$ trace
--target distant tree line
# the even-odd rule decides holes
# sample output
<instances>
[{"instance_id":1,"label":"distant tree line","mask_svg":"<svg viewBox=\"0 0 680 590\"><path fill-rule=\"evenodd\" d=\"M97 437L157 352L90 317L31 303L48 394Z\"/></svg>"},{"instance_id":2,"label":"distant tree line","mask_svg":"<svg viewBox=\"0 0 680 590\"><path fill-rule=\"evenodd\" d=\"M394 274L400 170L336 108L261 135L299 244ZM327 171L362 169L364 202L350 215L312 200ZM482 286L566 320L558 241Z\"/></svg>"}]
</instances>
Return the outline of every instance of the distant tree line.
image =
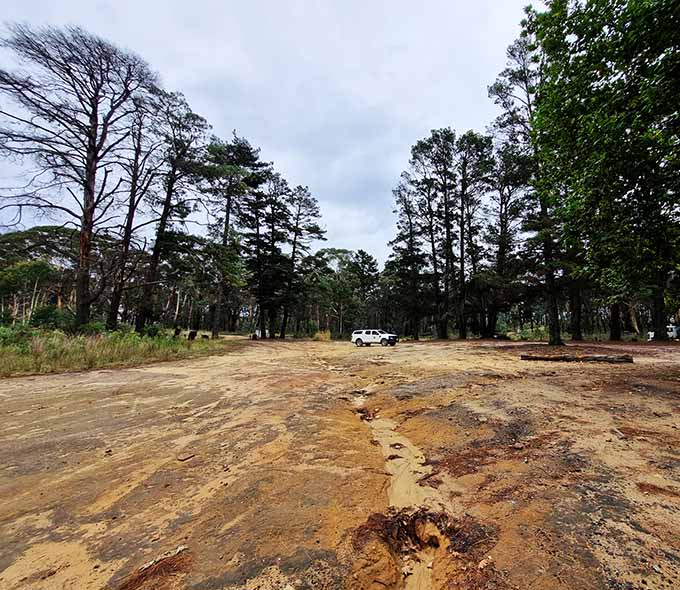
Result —
<instances>
[{"instance_id":1,"label":"distant tree line","mask_svg":"<svg viewBox=\"0 0 680 590\"><path fill-rule=\"evenodd\" d=\"M680 14L673 0L552 0L544 11L527 10L520 37L507 50L507 66L488 90L500 113L484 132L438 128L415 143L393 192L398 226L384 270L368 252L311 247L324 237L318 203L305 186L291 187L244 137L217 138L181 94L165 91L144 60L78 28L11 27L1 45L15 57L16 69L0 70L0 154L26 167L28 183L0 195L0 213L10 226L56 216L63 225L41 225L0 234L0 316L3 322L85 326L94 322L116 330L122 323L144 334L168 326L209 329L215 337L225 331L255 331L270 337L311 334L325 329L342 338L358 327L381 327L414 337L495 337L514 332L546 336L552 344L597 333L619 340L626 331L643 337L648 329L661 341L680 304L680 112Z\"/></svg>"}]
</instances>

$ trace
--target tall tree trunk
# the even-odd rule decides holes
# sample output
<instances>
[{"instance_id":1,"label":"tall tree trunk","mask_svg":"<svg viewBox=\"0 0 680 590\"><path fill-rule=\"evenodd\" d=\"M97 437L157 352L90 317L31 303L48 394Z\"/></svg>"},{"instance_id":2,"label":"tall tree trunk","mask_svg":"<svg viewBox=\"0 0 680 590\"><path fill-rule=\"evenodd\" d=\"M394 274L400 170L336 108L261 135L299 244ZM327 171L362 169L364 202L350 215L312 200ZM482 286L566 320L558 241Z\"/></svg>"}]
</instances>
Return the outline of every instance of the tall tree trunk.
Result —
<instances>
[{"instance_id":1,"label":"tall tree trunk","mask_svg":"<svg viewBox=\"0 0 680 590\"><path fill-rule=\"evenodd\" d=\"M148 269L145 278L145 283L143 289L141 304L136 317L135 328L138 333L143 333L147 323L153 318L155 286L158 276L158 269L172 209L172 202L174 195L174 190L177 170L173 166L169 173L162 210L157 229L156 236Z\"/></svg>"},{"instance_id":2,"label":"tall tree trunk","mask_svg":"<svg viewBox=\"0 0 680 590\"><path fill-rule=\"evenodd\" d=\"M283 308L282 315L282 320L280 330L280 336L279 336L282 340L286 338L287 326L289 318L289 307L287 303Z\"/></svg>"},{"instance_id":3,"label":"tall tree trunk","mask_svg":"<svg viewBox=\"0 0 680 590\"><path fill-rule=\"evenodd\" d=\"M545 282L548 312L549 345L564 345L561 335L559 316L559 307L555 276L555 272L553 266L554 262L552 230L552 224L550 220L548 208L545 198L541 197L540 204L542 223L541 229L543 234L542 241L542 246L543 260L545 267Z\"/></svg>"},{"instance_id":4,"label":"tall tree trunk","mask_svg":"<svg viewBox=\"0 0 680 590\"><path fill-rule=\"evenodd\" d=\"M462 180L460 200L459 221L459 268L459 290L458 313L457 319L459 334L459 339L467 339L467 320L465 312L466 292L465 269L465 203L467 186L466 185L465 175ZM465 167L462 172L465 174Z\"/></svg>"},{"instance_id":5,"label":"tall tree trunk","mask_svg":"<svg viewBox=\"0 0 680 590\"><path fill-rule=\"evenodd\" d=\"M116 330L118 323L118 318L119 310L125 284L125 272L132 238L135 208L136 192L131 190L131 200L129 204L123 235L121 239L121 244L115 276L112 291L106 326L108 330Z\"/></svg>"},{"instance_id":6,"label":"tall tree trunk","mask_svg":"<svg viewBox=\"0 0 680 590\"><path fill-rule=\"evenodd\" d=\"M631 303L627 304L627 308L629 316L629 319L631 330L634 333L638 336L640 335L640 330L638 321L636 313L635 304L631 302Z\"/></svg>"},{"instance_id":7,"label":"tall tree trunk","mask_svg":"<svg viewBox=\"0 0 680 590\"><path fill-rule=\"evenodd\" d=\"M666 330L667 321L665 299L665 287L655 287L653 290L652 309L654 336L654 341L664 341L668 340L668 336Z\"/></svg>"},{"instance_id":8,"label":"tall tree trunk","mask_svg":"<svg viewBox=\"0 0 680 590\"><path fill-rule=\"evenodd\" d=\"M280 339L285 339L289 314L289 309L291 302L295 272L295 265L297 252L298 238L297 226L299 225L299 213L296 219L296 227L292 244L291 259L288 281L283 311L280 333Z\"/></svg>"},{"instance_id":9,"label":"tall tree trunk","mask_svg":"<svg viewBox=\"0 0 680 590\"><path fill-rule=\"evenodd\" d=\"M222 320L222 306L224 295L224 278L218 269L215 293L214 312L212 318L211 335L214 340L219 337L220 328ZM229 245L230 219L231 205L232 201L231 186L228 186L228 193L225 208L225 218L222 237L222 245L225 250Z\"/></svg>"},{"instance_id":10,"label":"tall tree trunk","mask_svg":"<svg viewBox=\"0 0 680 590\"><path fill-rule=\"evenodd\" d=\"M132 140L133 150L130 174L130 188L128 194L128 203L118 259L113 284L110 305L106 325L107 329L114 331L117 327L119 310L126 278L125 273L129 255L134 227L134 221L139 203L145 190L140 185L141 163L144 136L142 120L137 120L133 126ZM147 190L151 180L151 176L146 186Z\"/></svg>"},{"instance_id":11,"label":"tall tree trunk","mask_svg":"<svg viewBox=\"0 0 680 590\"><path fill-rule=\"evenodd\" d=\"M434 308L434 325L437 339L448 339L448 322L443 309L441 286L441 279L439 269L439 265L435 235L435 213L432 204L432 195L428 193L426 197L427 213L427 228L432 268L432 285Z\"/></svg>"},{"instance_id":12,"label":"tall tree trunk","mask_svg":"<svg viewBox=\"0 0 680 590\"><path fill-rule=\"evenodd\" d=\"M92 177L92 184L85 191L85 201L82 215L79 247L78 264L76 274L76 310L75 319L77 325L83 325L89 322L90 318L91 301L90 296L90 268L94 219L94 177Z\"/></svg>"},{"instance_id":13,"label":"tall tree trunk","mask_svg":"<svg viewBox=\"0 0 680 590\"><path fill-rule=\"evenodd\" d=\"M260 334L260 339L266 339L267 330L266 325L266 310L260 306L259 309L258 323Z\"/></svg>"},{"instance_id":14,"label":"tall tree trunk","mask_svg":"<svg viewBox=\"0 0 680 590\"><path fill-rule=\"evenodd\" d=\"M451 232L451 220L450 205L447 191L444 189L444 219L445 231L444 282L443 298L440 311L440 325L438 338L448 339L448 318L451 310L450 299L450 292L452 279L453 255L453 242Z\"/></svg>"},{"instance_id":15,"label":"tall tree trunk","mask_svg":"<svg viewBox=\"0 0 680 590\"><path fill-rule=\"evenodd\" d=\"M268 310L269 330L269 338L274 339L276 335L276 327L277 329L276 323L277 311L275 306L271 305Z\"/></svg>"},{"instance_id":16,"label":"tall tree trunk","mask_svg":"<svg viewBox=\"0 0 680 590\"><path fill-rule=\"evenodd\" d=\"M83 190L83 204L80 233L78 263L76 273L75 287L76 293L76 309L75 320L77 325L83 325L89 322L91 305L90 288L90 269L96 198L97 152L98 152L97 143L99 124L98 106L94 106L90 113L87 152L85 164L85 174Z\"/></svg>"},{"instance_id":17,"label":"tall tree trunk","mask_svg":"<svg viewBox=\"0 0 680 590\"><path fill-rule=\"evenodd\" d=\"M492 339L495 335L497 330L497 325L498 311L495 303L491 303L488 307L487 314L487 336Z\"/></svg>"},{"instance_id":18,"label":"tall tree trunk","mask_svg":"<svg viewBox=\"0 0 680 590\"><path fill-rule=\"evenodd\" d=\"M570 290L570 323L571 339L574 341L583 341L582 324L582 295L580 285L574 285Z\"/></svg>"},{"instance_id":19,"label":"tall tree trunk","mask_svg":"<svg viewBox=\"0 0 680 590\"><path fill-rule=\"evenodd\" d=\"M610 340L615 341L620 341L622 336L621 308L621 304L617 302L610 305Z\"/></svg>"}]
</instances>

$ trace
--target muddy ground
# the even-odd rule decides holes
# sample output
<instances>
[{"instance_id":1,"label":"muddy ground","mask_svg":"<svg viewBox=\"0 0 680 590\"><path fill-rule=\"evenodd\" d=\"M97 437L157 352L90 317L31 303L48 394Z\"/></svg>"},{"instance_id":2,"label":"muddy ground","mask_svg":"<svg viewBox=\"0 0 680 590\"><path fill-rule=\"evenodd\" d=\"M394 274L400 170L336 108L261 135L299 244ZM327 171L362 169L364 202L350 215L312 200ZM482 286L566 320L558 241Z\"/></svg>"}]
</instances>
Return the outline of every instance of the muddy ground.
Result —
<instances>
[{"instance_id":1,"label":"muddy ground","mask_svg":"<svg viewBox=\"0 0 680 590\"><path fill-rule=\"evenodd\" d=\"M0 380L0 589L62 589L350 589L680 589L680 346L643 344L570 346L571 351L633 353L634 365L569 364L519 361L519 354L546 346L488 342L400 343L396 348L355 348L346 343L251 342L224 356L130 369Z\"/></svg>"}]
</instances>

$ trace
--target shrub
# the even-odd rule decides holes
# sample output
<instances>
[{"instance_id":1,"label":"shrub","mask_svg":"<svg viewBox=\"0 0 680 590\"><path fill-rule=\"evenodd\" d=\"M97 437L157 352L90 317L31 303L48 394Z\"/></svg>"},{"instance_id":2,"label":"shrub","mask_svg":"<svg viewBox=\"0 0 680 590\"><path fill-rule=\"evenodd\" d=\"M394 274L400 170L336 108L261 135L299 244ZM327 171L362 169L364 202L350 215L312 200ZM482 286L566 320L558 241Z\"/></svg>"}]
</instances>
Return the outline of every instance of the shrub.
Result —
<instances>
[{"instance_id":1,"label":"shrub","mask_svg":"<svg viewBox=\"0 0 680 590\"><path fill-rule=\"evenodd\" d=\"M64 331L72 331L74 324L74 318L72 313L54 306L43 306L34 310L30 322L32 326L47 329L56 329Z\"/></svg>"},{"instance_id":2,"label":"shrub","mask_svg":"<svg viewBox=\"0 0 680 590\"><path fill-rule=\"evenodd\" d=\"M152 337L139 335L133 332L97 332L86 334L68 334L57 330L49 331L26 326L0 327L0 376L27 373L43 373L89 369L100 367L130 365L146 362L164 360L222 352L234 345L227 340L198 340L193 343L163 335ZM89 329L100 328L96 325Z\"/></svg>"},{"instance_id":3,"label":"shrub","mask_svg":"<svg viewBox=\"0 0 680 590\"><path fill-rule=\"evenodd\" d=\"M161 327L157 324L156 323L148 325L145 329L145 335L149 336L150 337L154 337L158 336L161 331Z\"/></svg>"},{"instance_id":4,"label":"shrub","mask_svg":"<svg viewBox=\"0 0 680 590\"><path fill-rule=\"evenodd\" d=\"M11 312L9 309L5 309L4 311L0 312L0 326L6 326L11 324L13 320Z\"/></svg>"},{"instance_id":5,"label":"shrub","mask_svg":"<svg viewBox=\"0 0 680 590\"><path fill-rule=\"evenodd\" d=\"M38 330L30 326L22 324L16 324L18 325L0 327L0 346L12 346L27 347L30 339L35 335L40 334Z\"/></svg>"},{"instance_id":6,"label":"shrub","mask_svg":"<svg viewBox=\"0 0 680 590\"><path fill-rule=\"evenodd\" d=\"M91 335L104 333L106 329L104 322L98 321L92 321L85 324L78 326L76 330L78 334Z\"/></svg>"},{"instance_id":7,"label":"shrub","mask_svg":"<svg viewBox=\"0 0 680 590\"><path fill-rule=\"evenodd\" d=\"M313 340L318 341L330 341L331 339L331 331L327 329L325 330L317 331L313 336Z\"/></svg>"},{"instance_id":8,"label":"shrub","mask_svg":"<svg viewBox=\"0 0 680 590\"><path fill-rule=\"evenodd\" d=\"M542 326L536 326L533 330L526 327L519 332L509 331L506 335L510 340L533 341L542 341L547 339L547 327L540 325Z\"/></svg>"}]
</instances>

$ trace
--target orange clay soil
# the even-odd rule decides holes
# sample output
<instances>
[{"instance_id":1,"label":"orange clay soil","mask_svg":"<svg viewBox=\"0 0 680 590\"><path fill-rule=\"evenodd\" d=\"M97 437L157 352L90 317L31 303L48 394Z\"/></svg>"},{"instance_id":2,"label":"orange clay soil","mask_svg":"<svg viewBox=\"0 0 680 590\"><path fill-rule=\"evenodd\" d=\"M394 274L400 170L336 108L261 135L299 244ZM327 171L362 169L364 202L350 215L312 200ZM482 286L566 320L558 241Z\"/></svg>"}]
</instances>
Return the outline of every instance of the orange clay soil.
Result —
<instances>
[{"instance_id":1,"label":"orange clay soil","mask_svg":"<svg viewBox=\"0 0 680 590\"><path fill-rule=\"evenodd\" d=\"M138 368L0 380L0 590L37 590L300 589L522 589L545 590L680 589L680 346L593 344L566 347L573 354L633 354L636 363L627 365L519 361L520 353L550 353L548 346L480 341L401 343L393 348L356 348L347 343L253 342L222 356Z\"/></svg>"}]
</instances>

